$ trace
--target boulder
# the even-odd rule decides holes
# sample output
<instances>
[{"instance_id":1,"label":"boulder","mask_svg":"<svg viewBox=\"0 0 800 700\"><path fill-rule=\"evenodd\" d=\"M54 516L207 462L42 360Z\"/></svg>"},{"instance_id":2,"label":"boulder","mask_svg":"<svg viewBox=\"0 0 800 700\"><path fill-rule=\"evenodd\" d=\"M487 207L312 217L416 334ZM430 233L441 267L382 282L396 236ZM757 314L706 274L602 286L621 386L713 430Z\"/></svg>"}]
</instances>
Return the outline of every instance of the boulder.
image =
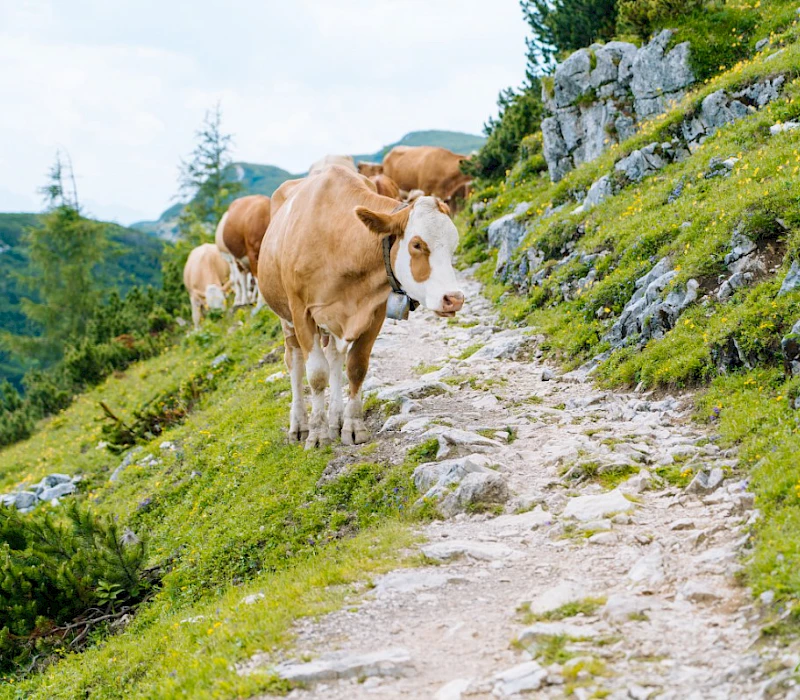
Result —
<instances>
[{"instance_id":1,"label":"boulder","mask_svg":"<svg viewBox=\"0 0 800 700\"><path fill-rule=\"evenodd\" d=\"M518 696L519 694L539 690L547 677L549 672L535 661L528 661L515 666L494 676L493 696L502 697Z\"/></svg>"},{"instance_id":2,"label":"boulder","mask_svg":"<svg viewBox=\"0 0 800 700\"><path fill-rule=\"evenodd\" d=\"M503 504L509 499L509 491L506 479L500 474L490 470L486 472L474 472L467 475L461 482L454 491L444 496L438 508L446 517L451 517L458 513L472 511L478 507Z\"/></svg>"},{"instance_id":3,"label":"boulder","mask_svg":"<svg viewBox=\"0 0 800 700\"><path fill-rule=\"evenodd\" d=\"M635 336L643 343L652 338L660 338L674 326L683 310L696 300L699 283L695 280L690 280L684 285L671 285L672 280L677 276L677 272L670 270L668 258L663 258L645 275L635 282L636 291L624 308L619 317L604 338L615 348L624 345L624 340Z\"/></svg>"},{"instance_id":4,"label":"boulder","mask_svg":"<svg viewBox=\"0 0 800 700\"><path fill-rule=\"evenodd\" d=\"M610 176L605 175L592 184L583 202L584 209L588 209L598 205L614 195L613 183Z\"/></svg>"},{"instance_id":5,"label":"boulder","mask_svg":"<svg viewBox=\"0 0 800 700\"><path fill-rule=\"evenodd\" d=\"M522 241L526 233L526 229L523 223L518 218L526 213L530 207L531 203L523 202L516 207L513 213L508 214L492 222L487 229L489 247L498 249L496 272L501 273L506 267L514 252Z\"/></svg>"},{"instance_id":6,"label":"boulder","mask_svg":"<svg viewBox=\"0 0 800 700\"><path fill-rule=\"evenodd\" d=\"M670 104L679 100L695 79L689 60L690 48L688 42L684 42L667 51L668 46L674 33L672 30L663 30L634 54L631 69L631 81L630 86L634 99L634 105L638 119L644 119L666 111Z\"/></svg>"},{"instance_id":7,"label":"boulder","mask_svg":"<svg viewBox=\"0 0 800 700\"><path fill-rule=\"evenodd\" d=\"M724 472L721 468L717 467L708 471L701 469L695 476L685 489L686 493L707 494L713 492L721 485L724 479Z\"/></svg>"},{"instance_id":8,"label":"boulder","mask_svg":"<svg viewBox=\"0 0 800 700\"><path fill-rule=\"evenodd\" d=\"M595 495L580 496L570 499L562 515L566 517L572 517L584 522L601 519L618 513L631 511L635 508L635 504L627 499L619 489L615 489L609 492Z\"/></svg>"},{"instance_id":9,"label":"boulder","mask_svg":"<svg viewBox=\"0 0 800 700\"><path fill-rule=\"evenodd\" d=\"M411 656L407 650L402 648L391 648L366 653L334 652L322 655L319 659L307 663L285 662L275 667L275 674L280 678L297 683L312 683L354 678L385 677L401 677L413 671Z\"/></svg>"},{"instance_id":10,"label":"boulder","mask_svg":"<svg viewBox=\"0 0 800 700\"><path fill-rule=\"evenodd\" d=\"M501 543L471 541L467 540L446 540L429 544L422 547L421 551L423 555L435 561L442 562L462 557L466 557L477 560L490 561L518 557L520 553Z\"/></svg>"},{"instance_id":11,"label":"boulder","mask_svg":"<svg viewBox=\"0 0 800 700\"><path fill-rule=\"evenodd\" d=\"M72 493L76 490L75 484L71 482L61 483L55 486L43 490L38 493L38 498L42 501L50 501Z\"/></svg>"},{"instance_id":12,"label":"boulder","mask_svg":"<svg viewBox=\"0 0 800 700\"><path fill-rule=\"evenodd\" d=\"M439 462L433 462L422 464L415 469L412 477L417 490L427 494L433 488L445 489L454 484L460 483L467 475L474 472L479 473L484 473L492 471L487 466L497 464L489 458L481 454L473 454L460 458L449 459Z\"/></svg>"},{"instance_id":13,"label":"boulder","mask_svg":"<svg viewBox=\"0 0 800 700\"><path fill-rule=\"evenodd\" d=\"M796 259L791 265L789 270L783 281L777 296L782 296L800 288L800 264Z\"/></svg>"},{"instance_id":14,"label":"boulder","mask_svg":"<svg viewBox=\"0 0 800 700\"><path fill-rule=\"evenodd\" d=\"M0 495L0 503L7 507L14 507L18 510L25 512L29 511L37 505L38 501L37 496L34 492L26 491L20 491L7 494Z\"/></svg>"},{"instance_id":15,"label":"boulder","mask_svg":"<svg viewBox=\"0 0 800 700\"><path fill-rule=\"evenodd\" d=\"M489 342L466 359L466 363L471 364L484 362L488 360L509 359L516 359L532 339L523 329L510 329L494 334Z\"/></svg>"},{"instance_id":16,"label":"boulder","mask_svg":"<svg viewBox=\"0 0 800 700\"><path fill-rule=\"evenodd\" d=\"M437 426L422 434L418 439L421 443L434 438L438 440L440 446L435 459L440 460L448 457L454 449L467 448L473 452L491 452L503 446L500 442L469 431L441 426Z\"/></svg>"}]
</instances>

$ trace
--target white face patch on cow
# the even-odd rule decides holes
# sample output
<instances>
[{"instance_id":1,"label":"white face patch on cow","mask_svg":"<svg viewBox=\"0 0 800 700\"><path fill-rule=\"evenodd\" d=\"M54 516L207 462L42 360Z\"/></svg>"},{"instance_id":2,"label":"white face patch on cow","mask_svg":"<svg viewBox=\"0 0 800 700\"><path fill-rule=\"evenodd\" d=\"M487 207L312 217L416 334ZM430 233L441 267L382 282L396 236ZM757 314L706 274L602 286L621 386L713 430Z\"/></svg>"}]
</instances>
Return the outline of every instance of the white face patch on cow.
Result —
<instances>
[{"instance_id":1,"label":"white face patch on cow","mask_svg":"<svg viewBox=\"0 0 800 700\"><path fill-rule=\"evenodd\" d=\"M393 265L395 275L403 288L409 296L440 315L453 316L463 305L463 293L455 275L452 259L458 240L458 231L449 216L443 212L435 198L426 196L418 198L413 207L403 236L398 242L398 251ZM427 265L420 262L420 255L427 255Z\"/></svg>"}]
</instances>

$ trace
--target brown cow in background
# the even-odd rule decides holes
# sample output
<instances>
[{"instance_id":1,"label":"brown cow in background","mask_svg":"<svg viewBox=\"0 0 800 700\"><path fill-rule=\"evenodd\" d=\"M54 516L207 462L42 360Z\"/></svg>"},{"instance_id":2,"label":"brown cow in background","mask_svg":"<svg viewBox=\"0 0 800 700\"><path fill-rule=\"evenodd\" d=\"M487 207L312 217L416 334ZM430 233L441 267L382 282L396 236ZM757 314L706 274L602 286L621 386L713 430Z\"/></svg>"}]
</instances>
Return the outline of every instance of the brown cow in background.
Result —
<instances>
[{"instance_id":1,"label":"brown cow in background","mask_svg":"<svg viewBox=\"0 0 800 700\"><path fill-rule=\"evenodd\" d=\"M421 190L427 195L438 197L447 203L454 212L459 196L463 194L472 177L461 172L460 165L468 157L451 152L445 148L426 146L413 147L405 146L396 146L385 156L383 164L383 173L394 180L400 189L406 191Z\"/></svg>"},{"instance_id":2,"label":"brown cow in background","mask_svg":"<svg viewBox=\"0 0 800 700\"><path fill-rule=\"evenodd\" d=\"M358 171L361 174L370 177L383 174L383 166L381 163L377 163L364 161L359 161L357 165Z\"/></svg>"},{"instance_id":3,"label":"brown cow in background","mask_svg":"<svg viewBox=\"0 0 800 700\"><path fill-rule=\"evenodd\" d=\"M231 280L236 293L235 304L252 303L249 282L254 276L257 270L258 258L262 240L270 222L271 214L271 202L269 197L262 195L249 195L233 201L219 223L215 238L216 245L231 266Z\"/></svg>"},{"instance_id":4,"label":"brown cow in background","mask_svg":"<svg viewBox=\"0 0 800 700\"><path fill-rule=\"evenodd\" d=\"M369 176L369 180L374 184L378 194L395 199L400 200L400 190L397 184L391 178L386 175L380 174Z\"/></svg>"}]
</instances>

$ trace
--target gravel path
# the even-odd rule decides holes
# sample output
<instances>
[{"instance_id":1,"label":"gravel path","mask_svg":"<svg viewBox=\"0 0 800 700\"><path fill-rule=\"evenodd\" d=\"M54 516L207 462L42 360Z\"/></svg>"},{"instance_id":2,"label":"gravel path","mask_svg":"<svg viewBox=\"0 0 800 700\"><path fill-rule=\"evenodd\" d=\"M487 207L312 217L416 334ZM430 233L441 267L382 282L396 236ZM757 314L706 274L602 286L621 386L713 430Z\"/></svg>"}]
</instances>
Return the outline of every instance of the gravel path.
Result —
<instances>
[{"instance_id":1,"label":"gravel path","mask_svg":"<svg viewBox=\"0 0 800 700\"><path fill-rule=\"evenodd\" d=\"M522 331L501 331L477 284L469 282L466 308L454 326L420 309L407 323L388 322L375 348L367 386L383 397L403 400L403 414L390 419L380 437L380 454L399 461L409 447L439 436L442 460L477 454L470 463L485 476L488 463L496 500L508 499L501 515L457 513L475 492L455 483L441 490L452 517L424 526L422 552L435 566L401 569L376 580L374 588L354 595L346 610L297 624L297 648L277 672L306 684L288 697L353 700L359 698L471 698L516 697L525 692L541 698L713 698L800 697L789 676L800 658L759 642L759 607L735 581L753 512L753 498L736 472L736 454L718 449L712 433L691 421L692 398L601 391L575 373L561 376L537 360L536 340ZM240 673L274 672L274 659L255 656ZM687 474L678 487L657 476L668 471ZM421 364L443 367L422 377L414 368Z\"/></svg>"}]
</instances>

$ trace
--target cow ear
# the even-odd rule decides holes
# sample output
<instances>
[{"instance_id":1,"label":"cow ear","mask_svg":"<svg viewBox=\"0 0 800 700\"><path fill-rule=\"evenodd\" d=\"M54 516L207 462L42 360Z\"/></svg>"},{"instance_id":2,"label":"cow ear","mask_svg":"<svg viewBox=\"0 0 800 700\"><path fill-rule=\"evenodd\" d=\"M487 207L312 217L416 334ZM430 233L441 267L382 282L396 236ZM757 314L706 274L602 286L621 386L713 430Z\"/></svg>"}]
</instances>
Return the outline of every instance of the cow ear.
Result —
<instances>
[{"instance_id":1,"label":"cow ear","mask_svg":"<svg viewBox=\"0 0 800 700\"><path fill-rule=\"evenodd\" d=\"M355 214L367 228L377 235L382 236L394 235L401 236L405 231L409 216L409 211L405 209L392 213L388 214L373 211L363 206L359 206L355 208Z\"/></svg>"}]
</instances>

